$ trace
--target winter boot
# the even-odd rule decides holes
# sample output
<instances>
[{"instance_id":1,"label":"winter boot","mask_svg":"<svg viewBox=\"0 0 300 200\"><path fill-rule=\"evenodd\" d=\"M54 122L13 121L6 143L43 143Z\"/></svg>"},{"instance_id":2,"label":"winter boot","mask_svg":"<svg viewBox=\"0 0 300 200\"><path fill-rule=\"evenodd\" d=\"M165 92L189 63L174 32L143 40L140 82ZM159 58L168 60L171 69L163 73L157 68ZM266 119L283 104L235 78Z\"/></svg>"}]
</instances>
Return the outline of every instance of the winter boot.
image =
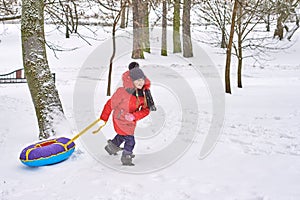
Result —
<instances>
[{"instance_id":1,"label":"winter boot","mask_svg":"<svg viewBox=\"0 0 300 200\"><path fill-rule=\"evenodd\" d=\"M123 165L130 166L134 166L133 162L132 164L132 159L133 157L134 159L135 155L128 151L124 150L122 154L121 161Z\"/></svg>"},{"instance_id":2,"label":"winter boot","mask_svg":"<svg viewBox=\"0 0 300 200\"><path fill-rule=\"evenodd\" d=\"M122 150L123 149L117 146L110 140L106 141L109 143L105 146L105 149L108 153L110 155L117 155L117 152Z\"/></svg>"}]
</instances>

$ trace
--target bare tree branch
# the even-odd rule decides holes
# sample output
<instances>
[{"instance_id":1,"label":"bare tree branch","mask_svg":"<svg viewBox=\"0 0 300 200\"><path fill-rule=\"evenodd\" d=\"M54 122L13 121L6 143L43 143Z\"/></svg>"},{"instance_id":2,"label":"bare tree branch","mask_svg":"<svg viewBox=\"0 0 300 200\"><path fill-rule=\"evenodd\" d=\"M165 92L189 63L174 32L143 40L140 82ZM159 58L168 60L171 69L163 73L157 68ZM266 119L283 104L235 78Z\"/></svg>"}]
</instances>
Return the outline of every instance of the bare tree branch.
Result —
<instances>
[{"instance_id":1,"label":"bare tree branch","mask_svg":"<svg viewBox=\"0 0 300 200\"><path fill-rule=\"evenodd\" d=\"M0 22L3 21L7 21L12 20L21 19L21 15L15 15L17 16L12 16L0 17Z\"/></svg>"}]
</instances>

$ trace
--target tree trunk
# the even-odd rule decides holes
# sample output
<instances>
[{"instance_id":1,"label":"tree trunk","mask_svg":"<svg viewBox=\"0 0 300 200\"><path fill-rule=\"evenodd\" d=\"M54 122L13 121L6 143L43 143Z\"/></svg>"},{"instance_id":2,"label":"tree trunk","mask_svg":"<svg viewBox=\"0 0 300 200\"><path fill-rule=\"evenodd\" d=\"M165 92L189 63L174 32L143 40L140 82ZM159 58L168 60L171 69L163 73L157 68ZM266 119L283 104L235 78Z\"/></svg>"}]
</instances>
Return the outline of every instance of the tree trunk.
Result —
<instances>
[{"instance_id":1,"label":"tree trunk","mask_svg":"<svg viewBox=\"0 0 300 200\"><path fill-rule=\"evenodd\" d=\"M230 78L230 74L231 56L232 46L234 33L235 23L235 19L236 17L238 0L235 0L233 9L232 14L232 19L230 33L229 40L226 53L226 58L225 75L225 92L227 93L231 93Z\"/></svg>"},{"instance_id":2,"label":"tree trunk","mask_svg":"<svg viewBox=\"0 0 300 200\"><path fill-rule=\"evenodd\" d=\"M292 37L299 27L299 19L296 14L296 19L295 26L288 34L287 39L290 40L291 40Z\"/></svg>"},{"instance_id":3,"label":"tree trunk","mask_svg":"<svg viewBox=\"0 0 300 200\"><path fill-rule=\"evenodd\" d=\"M70 34L69 23L69 16L68 15L69 11L69 7L67 4L65 13L66 21L66 35L65 33L66 38L70 38Z\"/></svg>"},{"instance_id":4,"label":"tree trunk","mask_svg":"<svg viewBox=\"0 0 300 200\"><path fill-rule=\"evenodd\" d=\"M221 30L222 34L221 43L221 48L225 48L227 47L226 40L226 2L224 2L223 13L223 19L222 28L221 26L222 32Z\"/></svg>"},{"instance_id":5,"label":"tree trunk","mask_svg":"<svg viewBox=\"0 0 300 200\"><path fill-rule=\"evenodd\" d=\"M116 48L115 33L115 23L113 26L112 38L113 36L113 51L112 55L110 59L109 71L108 76L108 81L107 92L107 96L110 96L111 94L111 79L113 64L113 60L115 56Z\"/></svg>"},{"instance_id":6,"label":"tree trunk","mask_svg":"<svg viewBox=\"0 0 300 200\"><path fill-rule=\"evenodd\" d=\"M190 16L191 4L191 0L184 0L183 10L183 14L182 21L183 26L182 30L183 34L183 57L189 58L187 57L193 57L193 52L191 39L190 22Z\"/></svg>"},{"instance_id":7,"label":"tree trunk","mask_svg":"<svg viewBox=\"0 0 300 200\"><path fill-rule=\"evenodd\" d=\"M113 50L110 60L109 70L108 79L107 96L110 96L111 94L111 79L113 78L111 78L113 66L113 61L115 57L116 51L116 36L115 38L116 32L116 27L122 14L125 9L125 7L121 7L121 9L119 13L117 15L114 20L112 33L113 49Z\"/></svg>"},{"instance_id":8,"label":"tree trunk","mask_svg":"<svg viewBox=\"0 0 300 200\"><path fill-rule=\"evenodd\" d=\"M240 2L238 6L237 25L238 23L238 56L237 54L238 60L238 72L237 70L238 78L237 80L238 88L242 88L242 63L243 59L242 50L242 24L243 8L242 6L243 0L240 0Z\"/></svg>"},{"instance_id":9,"label":"tree trunk","mask_svg":"<svg viewBox=\"0 0 300 200\"><path fill-rule=\"evenodd\" d=\"M266 26L266 31L269 32L270 32L271 28L270 30L271 26L270 18L271 16L271 8L272 6L270 1L265 1L264 4L264 9L266 12L266 20L265 18Z\"/></svg>"},{"instance_id":10,"label":"tree trunk","mask_svg":"<svg viewBox=\"0 0 300 200\"><path fill-rule=\"evenodd\" d=\"M180 0L174 0L174 5L173 22L173 53L180 53L182 51L181 48L180 30Z\"/></svg>"},{"instance_id":11,"label":"tree trunk","mask_svg":"<svg viewBox=\"0 0 300 200\"><path fill-rule=\"evenodd\" d=\"M283 25L281 15L279 18L278 16L276 28L274 32L274 37L273 35L274 39L277 35L278 36L280 41L281 40L283 39L284 26Z\"/></svg>"},{"instance_id":12,"label":"tree trunk","mask_svg":"<svg viewBox=\"0 0 300 200\"><path fill-rule=\"evenodd\" d=\"M125 29L126 27L126 11L125 7L127 6L127 0L122 0L121 3L121 10L122 8L121 19L120 28Z\"/></svg>"},{"instance_id":13,"label":"tree trunk","mask_svg":"<svg viewBox=\"0 0 300 200\"><path fill-rule=\"evenodd\" d=\"M267 32L270 32L270 15L268 12L267 17L267 24L266 28Z\"/></svg>"},{"instance_id":14,"label":"tree trunk","mask_svg":"<svg viewBox=\"0 0 300 200\"><path fill-rule=\"evenodd\" d=\"M74 32L74 33L78 33L79 18L78 16L77 7L76 3L73 1L72 2L74 7L75 17Z\"/></svg>"},{"instance_id":15,"label":"tree trunk","mask_svg":"<svg viewBox=\"0 0 300 200\"><path fill-rule=\"evenodd\" d=\"M39 138L43 139L55 134L57 130L57 126L65 119L60 99L48 64L45 45L44 24L44 0L22 0L22 9L21 28L22 44L23 64L29 88L35 109L39 127Z\"/></svg>"},{"instance_id":16,"label":"tree trunk","mask_svg":"<svg viewBox=\"0 0 300 200\"><path fill-rule=\"evenodd\" d=\"M142 37L143 32L142 27L143 29L142 16L143 16L142 13L140 13L143 9L142 10L143 5L142 4L142 0L134 0L132 1L133 7L133 43L132 58L135 59L144 59L143 46L143 35Z\"/></svg>"},{"instance_id":17,"label":"tree trunk","mask_svg":"<svg viewBox=\"0 0 300 200\"><path fill-rule=\"evenodd\" d=\"M165 0L163 0L162 5L163 3L163 7L162 24L162 36L161 51L161 55L163 56L167 56L167 1Z\"/></svg>"},{"instance_id":18,"label":"tree trunk","mask_svg":"<svg viewBox=\"0 0 300 200\"><path fill-rule=\"evenodd\" d=\"M130 6L128 4L126 7L126 13L127 13L126 17L126 21L125 26L128 27L129 15L130 10Z\"/></svg>"},{"instance_id":19,"label":"tree trunk","mask_svg":"<svg viewBox=\"0 0 300 200\"><path fill-rule=\"evenodd\" d=\"M143 2L143 8L145 15L144 13L143 25L144 29L143 27L143 41L144 51L148 53L150 53L151 52L150 43L149 25L149 5L148 1L144 1L146 2Z\"/></svg>"}]
</instances>

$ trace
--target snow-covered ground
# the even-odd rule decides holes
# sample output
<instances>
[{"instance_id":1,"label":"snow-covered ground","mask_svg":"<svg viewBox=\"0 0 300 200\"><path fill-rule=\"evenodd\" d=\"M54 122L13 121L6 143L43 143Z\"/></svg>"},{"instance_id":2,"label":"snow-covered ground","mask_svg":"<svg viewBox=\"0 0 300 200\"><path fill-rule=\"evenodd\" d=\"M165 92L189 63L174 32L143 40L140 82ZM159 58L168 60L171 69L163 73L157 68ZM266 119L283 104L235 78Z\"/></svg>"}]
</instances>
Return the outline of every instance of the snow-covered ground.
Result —
<instances>
[{"instance_id":1,"label":"snow-covered ground","mask_svg":"<svg viewBox=\"0 0 300 200\"><path fill-rule=\"evenodd\" d=\"M138 126L135 167L121 167L119 156L109 157L103 150L104 138L111 138L114 134L110 121L99 135L93 135L89 132L76 142L76 150L69 159L59 164L36 168L25 167L18 159L21 150L28 145L37 142L38 130L35 114L27 84L0 84L0 166L0 200L29 199L55 199L59 200L84 199L98 200L102 199L125 200L141 199L145 200L182 199L278 200L295 200L300 198L299 182L300 178L300 100L300 64L298 58L300 45L298 41L291 50L275 55L273 60L260 67L251 67L252 63L246 61L243 73L244 89L237 89L235 85L235 68L232 69L232 95L225 94L225 105L224 121L219 138L213 151L203 159L199 158L200 151L207 135L214 114L222 115L223 113L212 109L214 96L203 76L197 75L197 70L187 64L197 64L194 59L182 60L179 55L159 56L159 51L154 48L152 54L146 54L146 61L140 61L153 83L152 93L160 110L153 113ZM51 42L67 48L79 47L76 51L57 52L58 60L49 49L48 57L51 70L56 73L56 83L69 124L74 131L70 133L57 133L57 136L71 137L78 133L90 119L99 115L106 100L106 71L100 72L101 77L84 77L81 70L92 61L96 64L90 68L97 70L102 63L101 54L107 54L103 40L110 35L99 28L99 41L90 41L93 45L91 46L74 36L70 39L64 39L63 35L47 27L47 37ZM19 25L1 25L0 32L0 74L9 72L22 66ZM195 133L192 137L180 144L186 145L177 156L170 152L171 161L160 166L158 161L161 152L162 159L168 159L162 150L175 143L181 125L195 127ZM119 84L121 73L125 71L131 60L128 52L117 57L113 78L113 89ZM224 56L215 53L214 49L203 46L206 52L214 63L223 80L223 70ZM96 90L92 91L93 99L88 99L75 92L79 84L91 81ZM184 97L183 85L187 83L197 101L190 101L195 110L191 111ZM84 108L78 107L81 102L90 104L92 111L86 114ZM165 68L170 68L170 73L155 77L155 70L163 73ZM198 124L188 124L194 120L188 117L197 117ZM146 159L150 155L158 155L152 159ZM187 118L182 117L185 112L189 114ZM96 60L99 53L99 65ZM132 48L128 44L127 51ZM175 76L176 72L182 76ZM159 127L155 126L162 121Z\"/></svg>"}]
</instances>

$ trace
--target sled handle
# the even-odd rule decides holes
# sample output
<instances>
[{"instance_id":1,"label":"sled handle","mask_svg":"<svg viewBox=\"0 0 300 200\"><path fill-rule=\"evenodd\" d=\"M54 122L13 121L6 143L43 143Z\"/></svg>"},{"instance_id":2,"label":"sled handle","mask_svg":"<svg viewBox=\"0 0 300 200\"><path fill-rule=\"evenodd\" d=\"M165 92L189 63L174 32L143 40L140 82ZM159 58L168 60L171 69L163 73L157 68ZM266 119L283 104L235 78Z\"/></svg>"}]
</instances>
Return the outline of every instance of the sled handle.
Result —
<instances>
[{"instance_id":1,"label":"sled handle","mask_svg":"<svg viewBox=\"0 0 300 200\"><path fill-rule=\"evenodd\" d=\"M84 129L76 135L67 143L66 142L66 146L67 146L73 142L78 138L85 133L91 128L95 125L100 121L102 120L100 119L98 119L96 120L89 125ZM104 124L101 128L105 125L106 124Z\"/></svg>"},{"instance_id":2,"label":"sled handle","mask_svg":"<svg viewBox=\"0 0 300 200\"><path fill-rule=\"evenodd\" d=\"M97 134L106 124L106 122L105 120L103 125L102 125L97 129L92 132L93 134Z\"/></svg>"}]
</instances>

